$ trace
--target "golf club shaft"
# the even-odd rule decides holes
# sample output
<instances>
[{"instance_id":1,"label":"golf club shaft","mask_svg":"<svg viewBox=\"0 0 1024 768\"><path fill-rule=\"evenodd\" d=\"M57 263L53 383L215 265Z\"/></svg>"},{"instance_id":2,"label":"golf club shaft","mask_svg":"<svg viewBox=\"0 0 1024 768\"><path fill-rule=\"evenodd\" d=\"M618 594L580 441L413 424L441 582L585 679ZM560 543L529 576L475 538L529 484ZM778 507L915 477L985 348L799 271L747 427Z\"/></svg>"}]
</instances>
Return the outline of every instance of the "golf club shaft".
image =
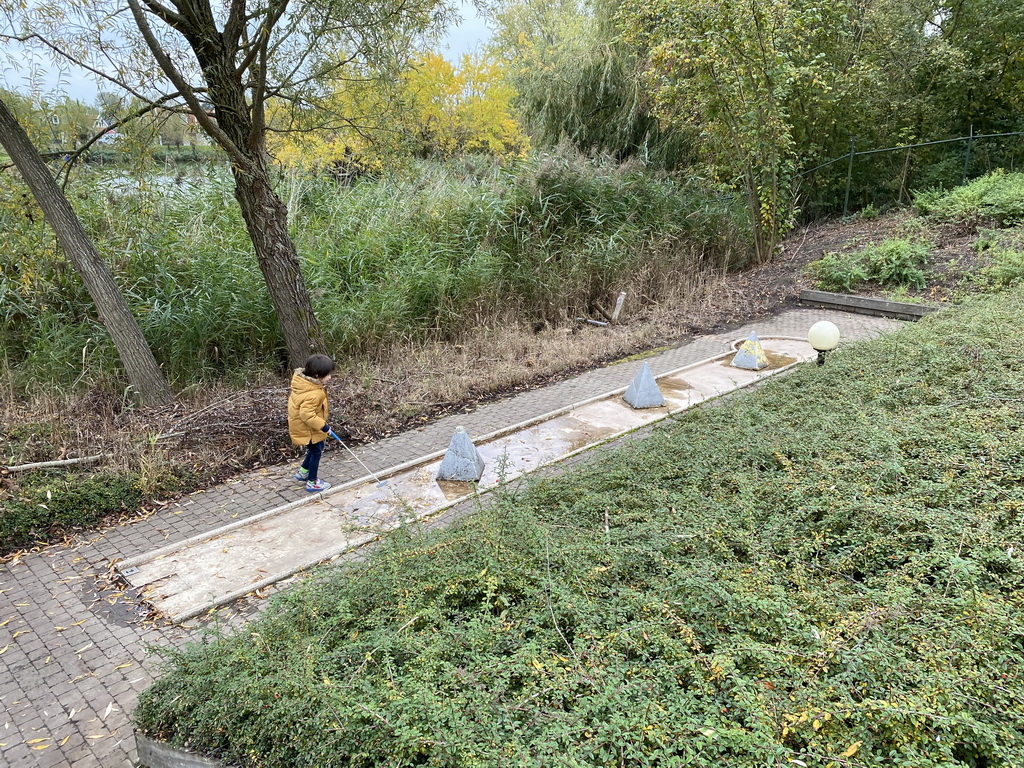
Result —
<instances>
[{"instance_id":1,"label":"golf club shaft","mask_svg":"<svg viewBox=\"0 0 1024 768\"><path fill-rule=\"evenodd\" d=\"M328 433L335 438L364 469L368 473L376 480L379 485L385 485L384 481L380 479L378 475L371 470L369 468L341 438L332 430Z\"/></svg>"}]
</instances>

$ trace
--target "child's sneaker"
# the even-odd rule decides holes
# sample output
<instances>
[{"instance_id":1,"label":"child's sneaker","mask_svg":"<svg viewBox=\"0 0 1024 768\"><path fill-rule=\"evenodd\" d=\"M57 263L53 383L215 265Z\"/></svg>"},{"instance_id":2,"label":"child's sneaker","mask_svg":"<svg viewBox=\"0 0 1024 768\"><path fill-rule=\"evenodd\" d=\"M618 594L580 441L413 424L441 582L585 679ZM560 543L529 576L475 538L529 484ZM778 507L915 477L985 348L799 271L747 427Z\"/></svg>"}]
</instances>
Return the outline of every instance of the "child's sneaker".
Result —
<instances>
[{"instance_id":1,"label":"child's sneaker","mask_svg":"<svg viewBox=\"0 0 1024 768\"><path fill-rule=\"evenodd\" d=\"M310 493L325 491L331 487L331 483L319 479L310 483L308 480L305 486L305 490Z\"/></svg>"},{"instance_id":2,"label":"child's sneaker","mask_svg":"<svg viewBox=\"0 0 1024 768\"><path fill-rule=\"evenodd\" d=\"M294 478L296 481L305 482L308 480L308 476L309 472L306 468L301 467L295 472Z\"/></svg>"}]
</instances>

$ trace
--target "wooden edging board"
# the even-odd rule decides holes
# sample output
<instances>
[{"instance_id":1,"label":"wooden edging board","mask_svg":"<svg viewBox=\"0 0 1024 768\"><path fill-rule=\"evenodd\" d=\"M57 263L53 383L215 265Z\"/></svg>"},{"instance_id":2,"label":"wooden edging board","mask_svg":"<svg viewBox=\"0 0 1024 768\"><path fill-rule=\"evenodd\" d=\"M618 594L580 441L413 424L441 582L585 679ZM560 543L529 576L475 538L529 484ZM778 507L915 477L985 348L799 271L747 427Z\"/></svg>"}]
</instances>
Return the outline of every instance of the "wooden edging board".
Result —
<instances>
[{"instance_id":1,"label":"wooden edging board","mask_svg":"<svg viewBox=\"0 0 1024 768\"><path fill-rule=\"evenodd\" d=\"M876 298L814 290L801 290L799 297L800 303L863 314L905 320L917 320L941 308L936 306L899 302Z\"/></svg>"}]
</instances>

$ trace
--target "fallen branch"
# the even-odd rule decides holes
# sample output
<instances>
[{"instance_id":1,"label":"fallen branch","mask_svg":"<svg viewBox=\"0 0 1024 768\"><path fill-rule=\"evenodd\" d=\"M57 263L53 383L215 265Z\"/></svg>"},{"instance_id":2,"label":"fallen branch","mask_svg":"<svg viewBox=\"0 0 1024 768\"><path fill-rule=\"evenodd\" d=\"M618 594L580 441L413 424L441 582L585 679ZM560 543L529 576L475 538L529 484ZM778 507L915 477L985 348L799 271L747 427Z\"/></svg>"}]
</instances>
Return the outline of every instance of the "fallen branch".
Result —
<instances>
[{"instance_id":1,"label":"fallen branch","mask_svg":"<svg viewBox=\"0 0 1024 768\"><path fill-rule=\"evenodd\" d=\"M170 438L184 435L187 431L177 431L158 435L155 439L155 441L165 440Z\"/></svg>"},{"instance_id":2,"label":"fallen branch","mask_svg":"<svg viewBox=\"0 0 1024 768\"><path fill-rule=\"evenodd\" d=\"M4 467L4 472L11 473L57 467L96 462L104 459L111 458L112 454L101 454L91 456L61 460L38 462L20 465Z\"/></svg>"}]
</instances>

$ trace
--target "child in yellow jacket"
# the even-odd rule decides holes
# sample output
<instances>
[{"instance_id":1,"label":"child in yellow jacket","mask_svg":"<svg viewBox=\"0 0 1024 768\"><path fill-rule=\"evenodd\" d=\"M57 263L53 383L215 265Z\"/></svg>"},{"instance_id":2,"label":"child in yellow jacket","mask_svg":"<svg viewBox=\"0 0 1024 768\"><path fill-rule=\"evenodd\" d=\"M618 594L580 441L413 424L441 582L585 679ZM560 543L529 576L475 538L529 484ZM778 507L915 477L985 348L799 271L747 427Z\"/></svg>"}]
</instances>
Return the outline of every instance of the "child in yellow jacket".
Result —
<instances>
[{"instance_id":1,"label":"child in yellow jacket","mask_svg":"<svg viewBox=\"0 0 1024 768\"><path fill-rule=\"evenodd\" d=\"M294 444L307 446L307 452L302 464L294 476L296 480L304 482L306 491L311 493L327 490L332 484L318 479L318 469L325 441L331 429L328 425L329 412L326 385L331 378L335 365L331 358L318 354L310 357L303 368L295 370L292 377L288 406L288 424L290 437Z\"/></svg>"}]
</instances>

